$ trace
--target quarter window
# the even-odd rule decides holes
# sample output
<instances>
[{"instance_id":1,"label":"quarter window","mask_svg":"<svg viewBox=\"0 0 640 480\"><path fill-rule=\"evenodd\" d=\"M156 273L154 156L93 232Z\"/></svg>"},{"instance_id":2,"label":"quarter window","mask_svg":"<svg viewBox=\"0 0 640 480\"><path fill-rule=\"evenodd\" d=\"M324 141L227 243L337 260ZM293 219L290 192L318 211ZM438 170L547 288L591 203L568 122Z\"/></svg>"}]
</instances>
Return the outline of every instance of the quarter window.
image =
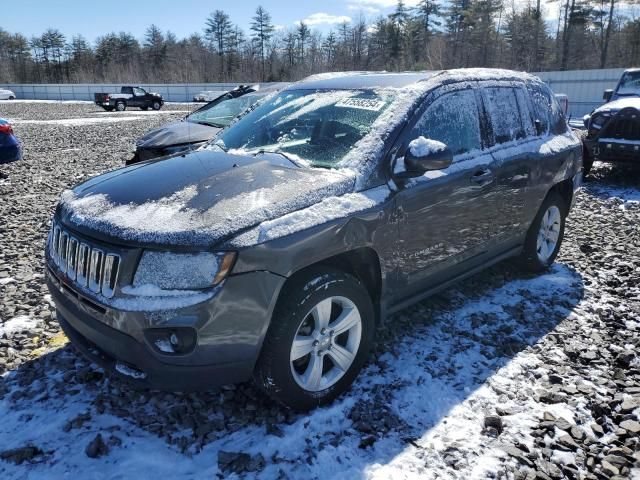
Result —
<instances>
[{"instance_id":1,"label":"quarter window","mask_svg":"<svg viewBox=\"0 0 640 480\"><path fill-rule=\"evenodd\" d=\"M540 122L540 126L541 134L547 134L549 131L550 97L539 85L528 85L527 88L530 96L533 109L534 118Z\"/></svg>"},{"instance_id":2,"label":"quarter window","mask_svg":"<svg viewBox=\"0 0 640 480\"><path fill-rule=\"evenodd\" d=\"M474 90L463 90L457 92L449 93L435 100L428 108L412 130L410 138L413 139L421 136L444 143L448 146L454 155L481 148L480 131L477 105Z\"/></svg>"},{"instance_id":3,"label":"quarter window","mask_svg":"<svg viewBox=\"0 0 640 480\"><path fill-rule=\"evenodd\" d=\"M512 87L484 87L488 103L487 109L491 119L496 144L504 143L523 138L526 136L515 91Z\"/></svg>"}]
</instances>

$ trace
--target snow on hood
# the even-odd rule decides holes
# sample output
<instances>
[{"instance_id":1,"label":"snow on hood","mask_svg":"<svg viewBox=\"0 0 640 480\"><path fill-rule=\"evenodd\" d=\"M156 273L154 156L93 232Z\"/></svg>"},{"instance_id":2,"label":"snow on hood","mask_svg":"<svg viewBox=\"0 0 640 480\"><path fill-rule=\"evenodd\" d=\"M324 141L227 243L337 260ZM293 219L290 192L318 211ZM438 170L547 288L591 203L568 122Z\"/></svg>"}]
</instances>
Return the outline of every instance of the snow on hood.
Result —
<instances>
[{"instance_id":1,"label":"snow on hood","mask_svg":"<svg viewBox=\"0 0 640 480\"><path fill-rule=\"evenodd\" d=\"M244 157L209 151L195 151L183 157L174 157L158 162L122 169L97 177L63 193L58 209L62 221L84 234L116 242L124 240L138 244L183 245L209 247L259 223L276 218L317 203L327 197L342 195L353 191L354 176L330 170L299 168L277 155L261 155L254 157Z\"/></svg>"},{"instance_id":2,"label":"snow on hood","mask_svg":"<svg viewBox=\"0 0 640 480\"><path fill-rule=\"evenodd\" d=\"M605 104L597 108L592 114L593 115L597 113L606 112L615 112L628 107L637 108L640 112L640 97L631 97L627 98L621 98L611 102Z\"/></svg>"},{"instance_id":3,"label":"snow on hood","mask_svg":"<svg viewBox=\"0 0 640 480\"><path fill-rule=\"evenodd\" d=\"M183 144L207 141L214 137L221 129L216 127L204 125L187 121L176 121L168 124L156 129L150 131L140 138L136 143L137 148L159 148Z\"/></svg>"}]
</instances>

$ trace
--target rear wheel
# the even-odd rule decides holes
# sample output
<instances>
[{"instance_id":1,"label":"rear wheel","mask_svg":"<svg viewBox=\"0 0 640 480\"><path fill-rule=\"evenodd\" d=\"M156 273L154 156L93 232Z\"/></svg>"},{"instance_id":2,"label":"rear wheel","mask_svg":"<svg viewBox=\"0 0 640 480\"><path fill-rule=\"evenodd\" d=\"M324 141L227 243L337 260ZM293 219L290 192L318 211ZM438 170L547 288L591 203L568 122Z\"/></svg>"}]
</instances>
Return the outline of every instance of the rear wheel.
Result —
<instances>
[{"instance_id":1,"label":"rear wheel","mask_svg":"<svg viewBox=\"0 0 640 480\"><path fill-rule=\"evenodd\" d=\"M327 268L312 269L291 279L281 295L259 359L254 374L255 381L264 391L277 401L296 410L307 410L330 402L349 388L364 364L373 341L374 329L374 312L369 294L358 279L341 271Z\"/></svg>"},{"instance_id":2,"label":"rear wheel","mask_svg":"<svg viewBox=\"0 0 640 480\"><path fill-rule=\"evenodd\" d=\"M563 198L559 193L552 191L547 196L528 231L522 252L517 261L523 269L533 272L541 272L550 266L556 258L563 240L567 207Z\"/></svg>"},{"instance_id":3,"label":"rear wheel","mask_svg":"<svg viewBox=\"0 0 640 480\"><path fill-rule=\"evenodd\" d=\"M121 112L126 110L126 105L124 102L120 101L115 104L115 109L120 112Z\"/></svg>"},{"instance_id":4,"label":"rear wheel","mask_svg":"<svg viewBox=\"0 0 640 480\"><path fill-rule=\"evenodd\" d=\"M592 168L594 163L593 159L585 154L583 158L583 177L586 177L590 172Z\"/></svg>"}]
</instances>

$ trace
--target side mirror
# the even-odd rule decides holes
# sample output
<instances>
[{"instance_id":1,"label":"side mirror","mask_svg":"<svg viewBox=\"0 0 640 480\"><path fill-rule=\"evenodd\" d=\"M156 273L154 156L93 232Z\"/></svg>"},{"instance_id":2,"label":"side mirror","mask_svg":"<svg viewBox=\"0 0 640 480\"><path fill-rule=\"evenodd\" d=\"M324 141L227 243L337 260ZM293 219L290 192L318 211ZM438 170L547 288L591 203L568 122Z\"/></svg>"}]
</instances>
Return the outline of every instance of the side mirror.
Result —
<instances>
[{"instance_id":1,"label":"side mirror","mask_svg":"<svg viewBox=\"0 0 640 480\"><path fill-rule=\"evenodd\" d=\"M451 165L453 161L453 153L444 143L433 140L421 136L409 143L404 160L406 171L410 174L421 174L427 171L444 169Z\"/></svg>"},{"instance_id":2,"label":"side mirror","mask_svg":"<svg viewBox=\"0 0 640 480\"><path fill-rule=\"evenodd\" d=\"M543 135L545 132L544 127L543 129L542 122L538 119L537 118L534 122L535 132L536 130L536 135L539 136Z\"/></svg>"},{"instance_id":3,"label":"side mirror","mask_svg":"<svg viewBox=\"0 0 640 480\"><path fill-rule=\"evenodd\" d=\"M608 102L610 101L613 94L613 90L611 89L606 89L603 94L603 100L606 100L604 101Z\"/></svg>"}]
</instances>

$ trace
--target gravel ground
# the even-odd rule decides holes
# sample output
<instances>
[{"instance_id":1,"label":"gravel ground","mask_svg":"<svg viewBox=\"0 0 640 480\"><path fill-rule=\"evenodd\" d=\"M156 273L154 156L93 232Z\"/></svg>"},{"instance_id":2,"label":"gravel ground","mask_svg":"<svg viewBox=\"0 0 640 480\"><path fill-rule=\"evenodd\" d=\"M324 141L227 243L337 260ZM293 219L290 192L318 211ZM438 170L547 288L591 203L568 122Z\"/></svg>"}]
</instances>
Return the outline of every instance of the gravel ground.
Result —
<instances>
[{"instance_id":1,"label":"gravel ground","mask_svg":"<svg viewBox=\"0 0 640 480\"><path fill-rule=\"evenodd\" d=\"M43 278L42 256L52 210L62 189L123 163L135 138L151 128L182 115L189 105L169 105L158 114L106 114L89 104L0 103L0 115L15 120L15 131L25 145L25 160L0 168L9 178L0 181L0 416L0 477L5 478L56 478L81 474L83 478L146 478L168 473L175 478L249 477L274 478L512 478L517 479L604 478L640 478L640 230L640 171L599 165L577 200L558 262L550 272L539 277L524 275L505 262L389 319L393 329L382 330L369 364L351 392L331 406L300 416L273 404L248 383L204 394L175 394L133 391L110 379L75 353L59 330ZM109 123L29 123L54 120L112 118L140 118Z\"/></svg>"}]
</instances>

